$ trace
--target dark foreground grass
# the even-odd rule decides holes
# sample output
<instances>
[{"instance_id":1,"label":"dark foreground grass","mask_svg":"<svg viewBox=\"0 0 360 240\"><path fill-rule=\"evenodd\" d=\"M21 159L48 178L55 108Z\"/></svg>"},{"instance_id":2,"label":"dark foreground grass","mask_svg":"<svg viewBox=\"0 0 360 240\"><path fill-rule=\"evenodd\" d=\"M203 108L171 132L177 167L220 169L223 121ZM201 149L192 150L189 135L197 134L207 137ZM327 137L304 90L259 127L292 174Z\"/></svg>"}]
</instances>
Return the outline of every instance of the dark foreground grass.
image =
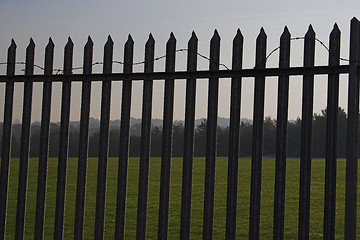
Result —
<instances>
[{"instance_id":1,"label":"dark foreground grass","mask_svg":"<svg viewBox=\"0 0 360 240\"><path fill-rule=\"evenodd\" d=\"M297 239L299 184L299 160L287 160L286 199L285 224L285 239ZM324 160L313 160L312 165L310 239L322 239L324 188L324 175L325 165ZM273 205L275 161L271 159L264 159L263 162L260 239L272 239ZM237 239L248 239L248 231L251 159L239 159L239 177L237 223ZM215 205L214 216L214 239L225 239L226 206L227 159L219 158L216 163ZM202 157L194 160L193 180L191 234L191 239L201 239L202 225L205 161ZM182 159L176 158L172 160L170 199L169 230L169 239L179 239L182 172ZM148 204L147 239L157 239L158 212L161 161L157 158L151 158L150 168ZM139 159L133 158L129 160L128 179L128 188L126 216L126 239L134 239L136 234L136 217ZM116 204L117 176L117 158L109 158L108 163L108 171L106 201L105 231L104 238L109 239L114 238ZM84 239L93 239L95 216L95 209L97 170L97 159L91 158L88 162L86 205L84 233ZM72 239L75 207L77 164L77 159L69 159L68 163L64 234L64 239ZM48 173L44 235L45 239L53 239L56 191L57 159L50 159L48 165ZM33 239L35 215L38 159L30 159L29 166L26 216L25 239ZM6 239L14 239L15 227L19 159L12 159L11 163L7 215ZM345 168L345 161L339 159L338 164L336 220L336 239L343 239L344 225ZM358 224L360 219L358 213Z\"/></svg>"}]
</instances>

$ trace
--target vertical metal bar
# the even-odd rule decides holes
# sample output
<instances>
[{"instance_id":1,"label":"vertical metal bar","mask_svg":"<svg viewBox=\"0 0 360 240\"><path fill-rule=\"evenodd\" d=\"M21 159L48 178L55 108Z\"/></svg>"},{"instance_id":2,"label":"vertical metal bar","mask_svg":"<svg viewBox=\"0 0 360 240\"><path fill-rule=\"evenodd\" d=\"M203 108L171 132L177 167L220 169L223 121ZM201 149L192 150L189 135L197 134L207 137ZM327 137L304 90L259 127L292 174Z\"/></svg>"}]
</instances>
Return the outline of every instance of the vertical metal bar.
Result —
<instances>
[{"instance_id":1,"label":"vertical metal bar","mask_svg":"<svg viewBox=\"0 0 360 240\"><path fill-rule=\"evenodd\" d=\"M129 145L130 139L129 135L130 125L130 118L132 85L132 81L123 81L122 92L121 122L120 131L119 163L118 170L118 180L117 199L116 218L115 235L115 239L124 239L125 227L126 197L127 187L127 173L129 153ZM130 34L124 48L124 66L123 73L132 73L133 69L133 58L134 42Z\"/></svg>"},{"instance_id":2,"label":"vertical metal bar","mask_svg":"<svg viewBox=\"0 0 360 240\"><path fill-rule=\"evenodd\" d=\"M46 191L47 171L47 167L49 147L49 130L50 122L51 104L52 82L44 82L43 85L42 113L41 124L40 143L38 175L37 197L36 206L35 233L34 232L35 239L43 239L43 235L44 219ZM54 44L51 38L50 38L45 50L45 64L44 75L52 75L54 52Z\"/></svg>"},{"instance_id":3,"label":"vertical metal bar","mask_svg":"<svg viewBox=\"0 0 360 240\"><path fill-rule=\"evenodd\" d=\"M345 239L356 239L356 235L357 195L357 186L358 164L358 130L359 108L359 70L358 70L360 63L360 22L355 18L351 19L350 40L350 53L348 95L348 109L347 132L346 166L346 182L345 205Z\"/></svg>"},{"instance_id":4,"label":"vertical metal bar","mask_svg":"<svg viewBox=\"0 0 360 240\"><path fill-rule=\"evenodd\" d=\"M68 151L69 129L70 106L71 94L71 82L67 81L62 83L62 93L61 114L61 118L59 146L58 168L57 179L56 207L55 212L54 236L54 240L61 240L63 237L63 228L64 218L65 198L66 174L67 165ZM69 36L69 38L64 50L64 74L68 75L72 74L73 48L73 43Z\"/></svg>"},{"instance_id":5,"label":"vertical metal bar","mask_svg":"<svg viewBox=\"0 0 360 240\"><path fill-rule=\"evenodd\" d=\"M298 235L298 239L308 239L309 237L310 204L310 195L311 173L311 155L312 133L313 107L313 97L314 79L314 75L305 75L303 77L303 88L302 107L301 136L301 145L300 168L300 182L299 205L299 212ZM308 31L305 36L304 51L304 67L310 67L314 66L315 44L315 32L310 24Z\"/></svg>"},{"instance_id":6,"label":"vertical metal bar","mask_svg":"<svg viewBox=\"0 0 360 240\"><path fill-rule=\"evenodd\" d=\"M136 239L145 239L146 233L147 208L148 186L149 164L150 153L151 129L152 102L153 80L149 79L145 79L143 85L143 92L142 115L141 138L140 160L139 179L138 197L137 220L137 226ZM153 72L154 66L154 53L155 41L151 33L147 42L145 46L145 63L144 72L146 73Z\"/></svg>"},{"instance_id":7,"label":"vertical metal bar","mask_svg":"<svg viewBox=\"0 0 360 240\"><path fill-rule=\"evenodd\" d=\"M14 82L7 82L6 85L5 95L4 114L3 128L2 141L1 169L0 176L0 238L1 240L5 239L6 216L7 204L8 186L9 174L9 170L11 150L11 137L12 121L13 109L14 87ZM15 73L15 67L16 45L13 39L9 48L8 47L7 66L7 75L12 77Z\"/></svg>"},{"instance_id":8,"label":"vertical metal bar","mask_svg":"<svg viewBox=\"0 0 360 240\"><path fill-rule=\"evenodd\" d=\"M88 154L89 125L90 104L91 98L91 81L82 81L82 94L81 105L80 126L79 145L78 166L77 180L76 201L75 218L74 227L74 239L79 240L83 239L84 212L86 185L87 162ZM88 36L88 41L84 47L83 70L83 74L92 74L93 44L92 39Z\"/></svg>"},{"instance_id":9,"label":"vertical metal bar","mask_svg":"<svg viewBox=\"0 0 360 240\"><path fill-rule=\"evenodd\" d=\"M194 129L195 111L196 89L196 79L186 79L186 92L185 115L184 140L183 163L182 188L181 211L180 239L190 239L190 231L191 209L192 180L193 161L194 139ZM196 71L197 67L197 59L198 43L198 39L194 31L188 43L187 68L187 72Z\"/></svg>"},{"instance_id":10,"label":"vertical metal bar","mask_svg":"<svg viewBox=\"0 0 360 240\"><path fill-rule=\"evenodd\" d=\"M263 133L264 107L265 78L265 77L255 77L253 123L252 157L251 178L250 212L249 235L249 239L259 239L260 225L260 214L261 192L262 161ZM256 63L255 68L260 69L265 68L266 62L266 43L267 37L263 28L262 27L260 33L258 36L256 42Z\"/></svg>"},{"instance_id":11,"label":"vertical metal bar","mask_svg":"<svg viewBox=\"0 0 360 240\"><path fill-rule=\"evenodd\" d=\"M284 220L285 198L286 163L287 153L287 133L288 111L289 80L289 76L279 76L278 81L278 94L277 117L277 130L276 153L275 185L274 200L274 208L273 231L273 239L284 239ZM290 65L290 34L286 26L280 39L280 45L279 68L288 68Z\"/></svg>"},{"instance_id":12,"label":"vertical metal bar","mask_svg":"<svg viewBox=\"0 0 360 240\"><path fill-rule=\"evenodd\" d=\"M237 200L238 178L238 166L239 148L240 140L239 136L240 126L240 118L241 96L241 88L242 78L232 78L231 83L231 92L230 115L229 147L228 168L227 195L226 225L226 239L230 240L236 238L236 222ZM242 34L238 28L238 30L233 42L232 69L235 70L242 70L243 46L243 38Z\"/></svg>"},{"instance_id":13,"label":"vertical metal bar","mask_svg":"<svg viewBox=\"0 0 360 240\"><path fill-rule=\"evenodd\" d=\"M174 99L174 79L166 79L165 82L164 105L163 112L163 125L162 148L161 171L160 189L159 212L158 239L167 239L168 235L168 225L169 203L170 181L171 156L172 150L172 134ZM166 46L166 72L175 72L175 62L176 44L176 40L172 32Z\"/></svg>"},{"instance_id":14,"label":"vertical metal bar","mask_svg":"<svg viewBox=\"0 0 360 240\"><path fill-rule=\"evenodd\" d=\"M337 158L337 141L338 119L338 109L339 87L339 74L329 74L328 79L328 87L327 108L326 117L327 115L326 142L326 155L325 178L325 189L324 212L324 216L323 239L335 239L335 220L336 198L336 180ZM339 66L340 60L340 31L336 23L330 35L329 54L329 66Z\"/></svg>"},{"instance_id":15,"label":"vertical metal bar","mask_svg":"<svg viewBox=\"0 0 360 240\"><path fill-rule=\"evenodd\" d=\"M111 90L111 81L103 81L102 84L101 114L100 124L99 145L98 171L97 184L96 206L95 223L95 228L94 239L96 240L103 239L104 224L105 218L105 208L106 186L107 167L108 149L109 134L110 112ZM113 42L110 36L108 36L108 39L104 47L104 58L103 73L107 74L112 72L113 48Z\"/></svg>"},{"instance_id":16,"label":"vertical metal bar","mask_svg":"<svg viewBox=\"0 0 360 240\"><path fill-rule=\"evenodd\" d=\"M33 82L24 82L23 108L22 124L21 141L19 172L18 190L17 203L16 222L15 239L23 239L24 235L25 216L26 202L27 181L30 139L31 117L32 97ZM34 70L34 55L35 45L32 39L30 39L30 42L26 50L26 58L25 75L32 75Z\"/></svg>"},{"instance_id":17,"label":"vertical metal bar","mask_svg":"<svg viewBox=\"0 0 360 240\"><path fill-rule=\"evenodd\" d=\"M213 219L214 199L215 177L216 146L217 134L217 126L218 104L218 96L219 78L209 78L208 97L208 107L207 128L206 155L205 178L204 208L203 225L203 239L212 239L213 229ZM210 63L209 70L214 71L219 70L220 46L220 37L216 29L210 43Z\"/></svg>"}]
</instances>

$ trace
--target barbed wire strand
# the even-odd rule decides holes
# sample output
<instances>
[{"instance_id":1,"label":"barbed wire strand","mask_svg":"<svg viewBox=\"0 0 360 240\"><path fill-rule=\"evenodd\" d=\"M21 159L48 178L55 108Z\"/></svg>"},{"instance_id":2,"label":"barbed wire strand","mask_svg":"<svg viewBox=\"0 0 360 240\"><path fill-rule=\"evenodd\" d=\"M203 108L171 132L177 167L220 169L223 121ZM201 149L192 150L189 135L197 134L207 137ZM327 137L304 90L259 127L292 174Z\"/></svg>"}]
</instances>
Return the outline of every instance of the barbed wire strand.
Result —
<instances>
[{"instance_id":1,"label":"barbed wire strand","mask_svg":"<svg viewBox=\"0 0 360 240\"><path fill-rule=\"evenodd\" d=\"M272 50L266 57L264 61L267 62L270 57L281 48L278 46ZM329 49L324 42L317 38L315 38L316 42L317 42L325 49L329 52L331 51ZM200 53L196 52L193 53L195 53L200 57L210 62L210 58ZM56 68L52 70L54 71L56 75L61 74L63 74L63 70L59 68ZM192 52L186 48L176 49L176 53L179 52ZM154 61L158 61L162 59L166 58L166 55L162 55L153 59ZM294 37L289 40L294 41L299 40L303 40L306 38L304 37ZM140 65L142 65L146 63L146 61L142 61L138 62L132 63L133 66ZM113 63L123 65L125 65L125 63L121 61L115 60L111 62ZM92 66L101 65L103 65L103 62L99 61L92 63ZM221 63L219 63L219 65L227 70L231 70L225 64ZM40 66L41 65L34 64L34 67L39 68L39 69L45 71L44 67ZM339 60L348 62L352 62L350 60L346 58L340 57ZM80 70L84 68L83 66L78 66L80 67L75 67L70 70ZM16 65L25 65L26 63L22 61L18 62L15 62ZM0 66L1 65L9 64L7 62L0 62ZM25 71L25 69L21 69L21 71Z\"/></svg>"}]
</instances>

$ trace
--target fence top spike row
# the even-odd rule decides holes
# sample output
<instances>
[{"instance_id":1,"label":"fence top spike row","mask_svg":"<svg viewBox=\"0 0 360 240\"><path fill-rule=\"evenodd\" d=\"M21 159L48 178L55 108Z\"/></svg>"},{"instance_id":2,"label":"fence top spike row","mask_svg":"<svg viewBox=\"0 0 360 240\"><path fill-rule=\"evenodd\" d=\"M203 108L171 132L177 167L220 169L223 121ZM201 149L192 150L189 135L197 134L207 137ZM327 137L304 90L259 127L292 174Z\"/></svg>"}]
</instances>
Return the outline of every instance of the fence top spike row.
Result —
<instances>
[{"instance_id":1,"label":"fence top spike row","mask_svg":"<svg viewBox=\"0 0 360 240\"><path fill-rule=\"evenodd\" d=\"M314 39L329 51L328 47L321 41L315 37L315 32L311 24L310 24L306 33L304 37L298 37L290 38L291 41L295 40L299 40ZM84 68L86 66L76 67L70 67L70 62L72 66L72 60L68 59L67 64L69 66L64 66L63 70L59 69L53 69L53 72L56 72L56 75L62 74L68 75L72 74L74 70L79 70ZM68 37L68 41L66 45L64 50L68 58L72 57L72 49L74 44L70 37ZM235 43L239 44L243 42L243 36L239 28L237 30L236 34L233 40L233 47L236 48ZM261 39L266 42L267 36L263 27L261 29L256 41L260 41L258 40ZM280 43L284 37L285 38L290 37L290 33L286 25L282 34L280 38ZM261 63L266 62L273 53L280 49L280 46L275 48L263 59ZM154 45L155 41L152 34L150 32L146 45ZM216 28L210 42L212 42L216 39L220 42L220 36ZM337 24L335 23L332 31L330 37L334 34L341 34ZM195 32L193 31L190 39L189 40L189 44L198 40ZM86 44L84 48L90 47L94 44L90 36L89 36ZM11 39L11 44L9 48L9 58L11 49L16 48L16 45L14 39ZM135 44L130 34L129 35L125 45L130 44ZM173 32L171 32L168 42L169 43L176 40ZM54 44L51 38L49 38L49 42L46 48L54 48ZM0 75L0 81L14 81L11 79ZM188 51L189 54L191 54L190 44L187 49L180 49L175 52ZM197 56L199 56L210 61L210 58L206 56L196 52ZM30 40L29 47L36 46L32 38ZM227 70L231 69L223 64L219 63L217 64ZM115 61L114 59L113 63L122 64L122 65L131 63L125 63L121 61ZM141 62L132 62L133 65L143 64L147 61L143 61ZM109 42L113 42L110 35L109 36L105 46L109 44ZM34 66L42 70L46 70L44 68L34 63ZM165 54L164 56L154 58L155 61L165 58ZM105 63L97 61L92 65L99 65ZM119 78L114 76L113 80L126 80L123 78ZM25 64L25 62L16 62L15 64ZM345 61L350 61L344 58L340 58L340 60ZM256 69L260 62L254 65ZM352 18L352 22L357 20L356 18ZM84 74L89 74L92 72L84 72ZM266 48L266 43L262 45ZM47 72L46 75L52 75ZM240 70L234 68L232 70ZM7 61L10 63L13 61ZM0 64L6 64L5 62ZM21 78L16 76L15 78ZM59 79L58 81L63 81Z\"/></svg>"}]
</instances>

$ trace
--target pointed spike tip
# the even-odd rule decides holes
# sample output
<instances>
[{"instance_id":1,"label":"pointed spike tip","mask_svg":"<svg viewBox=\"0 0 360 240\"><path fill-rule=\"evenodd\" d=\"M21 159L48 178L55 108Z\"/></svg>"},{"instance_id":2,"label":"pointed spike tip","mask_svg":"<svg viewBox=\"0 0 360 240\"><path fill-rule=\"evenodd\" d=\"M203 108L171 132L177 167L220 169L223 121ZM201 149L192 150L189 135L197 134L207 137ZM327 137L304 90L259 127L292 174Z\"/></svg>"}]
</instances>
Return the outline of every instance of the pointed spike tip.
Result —
<instances>
[{"instance_id":1,"label":"pointed spike tip","mask_svg":"<svg viewBox=\"0 0 360 240\"><path fill-rule=\"evenodd\" d=\"M214 31L213 38L221 39L220 38L220 36L216 28Z\"/></svg>"},{"instance_id":2,"label":"pointed spike tip","mask_svg":"<svg viewBox=\"0 0 360 240\"><path fill-rule=\"evenodd\" d=\"M87 44L89 44L93 45L94 44L90 35L88 37Z\"/></svg>"},{"instance_id":3,"label":"pointed spike tip","mask_svg":"<svg viewBox=\"0 0 360 240\"><path fill-rule=\"evenodd\" d=\"M85 51L88 51L85 49L91 49L92 50L94 44L90 36L88 36L88 39L84 47Z\"/></svg>"},{"instance_id":4,"label":"pointed spike tip","mask_svg":"<svg viewBox=\"0 0 360 240\"><path fill-rule=\"evenodd\" d=\"M243 38L243 36L241 31L238 27L235 37L236 38Z\"/></svg>"},{"instance_id":5,"label":"pointed spike tip","mask_svg":"<svg viewBox=\"0 0 360 240\"><path fill-rule=\"evenodd\" d=\"M69 35L67 45L73 45L73 42L70 36Z\"/></svg>"},{"instance_id":6,"label":"pointed spike tip","mask_svg":"<svg viewBox=\"0 0 360 240\"><path fill-rule=\"evenodd\" d=\"M291 35L287 26L285 26L282 34L281 37L290 37L290 35Z\"/></svg>"},{"instance_id":7,"label":"pointed spike tip","mask_svg":"<svg viewBox=\"0 0 360 240\"><path fill-rule=\"evenodd\" d=\"M53 47L55 46L53 41L51 37L49 37L48 45L46 46Z\"/></svg>"},{"instance_id":8,"label":"pointed spike tip","mask_svg":"<svg viewBox=\"0 0 360 240\"><path fill-rule=\"evenodd\" d=\"M354 16L351 20L352 23L354 21L359 22L359 20L355 17Z\"/></svg>"},{"instance_id":9,"label":"pointed spike tip","mask_svg":"<svg viewBox=\"0 0 360 240\"><path fill-rule=\"evenodd\" d=\"M11 39L11 45L9 46L17 47L16 43L15 43L14 39Z\"/></svg>"},{"instance_id":10,"label":"pointed spike tip","mask_svg":"<svg viewBox=\"0 0 360 240\"><path fill-rule=\"evenodd\" d=\"M340 31L340 30L337 23L335 23L333 27L333 30Z\"/></svg>"},{"instance_id":11,"label":"pointed spike tip","mask_svg":"<svg viewBox=\"0 0 360 240\"><path fill-rule=\"evenodd\" d=\"M176 43L176 39L172 31L170 34L170 36L167 43L174 44Z\"/></svg>"},{"instance_id":12,"label":"pointed spike tip","mask_svg":"<svg viewBox=\"0 0 360 240\"><path fill-rule=\"evenodd\" d=\"M126 41L134 43L133 39L131 35L132 34L128 34L128 40Z\"/></svg>"},{"instance_id":13,"label":"pointed spike tip","mask_svg":"<svg viewBox=\"0 0 360 240\"><path fill-rule=\"evenodd\" d=\"M257 41L261 39L266 39L267 37L266 33L265 32L264 28L261 28L260 31L259 35L257 37Z\"/></svg>"},{"instance_id":14,"label":"pointed spike tip","mask_svg":"<svg viewBox=\"0 0 360 240\"><path fill-rule=\"evenodd\" d=\"M154 38L152 34L150 32L148 40L154 41Z\"/></svg>"},{"instance_id":15,"label":"pointed spike tip","mask_svg":"<svg viewBox=\"0 0 360 240\"><path fill-rule=\"evenodd\" d=\"M106 45L113 45L114 42L113 41L110 35L109 34L107 40Z\"/></svg>"},{"instance_id":16,"label":"pointed spike tip","mask_svg":"<svg viewBox=\"0 0 360 240\"><path fill-rule=\"evenodd\" d=\"M196 31L192 31L191 39L194 39L198 40L197 36L195 32Z\"/></svg>"},{"instance_id":17,"label":"pointed spike tip","mask_svg":"<svg viewBox=\"0 0 360 240\"><path fill-rule=\"evenodd\" d=\"M149 45L154 45L155 44L155 40L150 32L148 40L146 41L146 45L151 44Z\"/></svg>"},{"instance_id":18,"label":"pointed spike tip","mask_svg":"<svg viewBox=\"0 0 360 240\"><path fill-rule=\"evenodd\" d=\"M171 32L170 35L170 39L175 39L175 36L173 32Z\"/></svg>"},{"instance_id":19,"label":"pointed spike tip","mask_svg":"<svg viewBox=\"0 0 360 240\"><path fill-rule=\"evenodd\" d=\"M261 27L260 31L260 35L266 35L265 31L263 27Z\"/></svg>"},{"instance_id":20,"label":"pointed spike tip","mask_svg":"<svg viewBox=\"0 0 360 240\"><path fill-rule=\"evenodd\" d=\"M289 33L289 30L287 26L285 26L284 29L284 31L282 32L286 33L284 32Z\"/></svg>"},{"instance_id":21,"label":"pointed spike tip","mask_svg":"<svg viewBox=\"0 0 360 240\"><path fill-rule=\"evenodd\" d=\"M308 28L308 30L306 34L305 33L305 37L308 36L312 36L310 37L315 36L315 32L311 24L310 24Z\"/></svg>"},{"instance_id":22,"label":"pointed spike tip","mask_svg":"<svg viewBox=\"0 0 360 240\"><path fill-rule=\"evenodd\" d=\"M35 47L35 42L34 42L32 37L30 38L29 47L32 46L30 47Z\"/></svg>"}]
</instances>

